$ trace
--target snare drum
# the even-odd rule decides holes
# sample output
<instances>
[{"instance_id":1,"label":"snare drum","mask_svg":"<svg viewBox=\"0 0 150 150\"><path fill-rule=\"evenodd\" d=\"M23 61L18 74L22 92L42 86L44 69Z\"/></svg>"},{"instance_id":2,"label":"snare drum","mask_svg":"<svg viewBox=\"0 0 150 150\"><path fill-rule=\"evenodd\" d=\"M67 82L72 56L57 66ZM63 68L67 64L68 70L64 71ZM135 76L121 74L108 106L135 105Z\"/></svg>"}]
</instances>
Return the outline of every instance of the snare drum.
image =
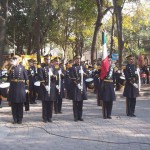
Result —
<instances>
[{"instance_id":1,"label":"snare drum","mask_svg":"<svg viewBox=\"0 0 150 150\"><path fill-rule=\"evenodd\" d=\"M1 96L7 98L8 94L8 91L10 84L9 82L3 82L5 83L0 83L0 92Z\"/></svg>"},{"instance_id":2,"label":"snare drum","mask_svg":"<svg viewBox=\"0 0 150 150\"><path fill-rule=\"evenodd\" d=\"M94 87L94 79L92 78L88 78L85 80L86 84L86 85L89 89L93 89Z\"/></svg>"},{"instance_id":3,"label":"snare drum","mask_svg":"<svg viewBox=\"0 0 150 150\"><path fill-rule=\"evenodd\" d=\"M122 86L126 85L125 84L125 77L121 75L119 79L119 84Z\"/></svg>"}]
</instances>

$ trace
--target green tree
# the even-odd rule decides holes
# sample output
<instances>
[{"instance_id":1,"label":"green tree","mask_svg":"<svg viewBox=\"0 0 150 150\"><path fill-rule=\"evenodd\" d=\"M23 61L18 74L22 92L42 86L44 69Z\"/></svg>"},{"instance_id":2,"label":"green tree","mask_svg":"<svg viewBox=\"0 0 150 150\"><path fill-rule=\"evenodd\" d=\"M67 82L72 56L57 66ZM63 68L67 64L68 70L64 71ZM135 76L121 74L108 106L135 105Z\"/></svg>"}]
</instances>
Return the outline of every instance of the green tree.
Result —
<instances>
[{"instance_id":1,"label":"green tree","mask_svg":"<svg viewBox=\"0 0 150 150\"><path fill-rule=\"evenodd\" d=\"M93 61L96 57L96 47L97 39L100 28L102 25L102 20L106 14L111 8L112 10L111 2L110 4L109 0L108 1L106 0L96 0L97 12L97 19L95 25L95 27L93 37L91 49L91 59L92 63Z\"/></svg>"},{"instance_id":2,"label":"green tree","mask_svg":"<svg viewBox=\"0 0 150 150\"><path fill-rule=\"evenodd\" d=\"M3 1L1 0L0 3L0 58L1 56L0 61L0 66L2 66L3 59L2 55L3 56L5 48L5 37L6 33L5 35L6 31L6 22L7 18L8 4L8 0Z\"/></svg>"}]
</instances>

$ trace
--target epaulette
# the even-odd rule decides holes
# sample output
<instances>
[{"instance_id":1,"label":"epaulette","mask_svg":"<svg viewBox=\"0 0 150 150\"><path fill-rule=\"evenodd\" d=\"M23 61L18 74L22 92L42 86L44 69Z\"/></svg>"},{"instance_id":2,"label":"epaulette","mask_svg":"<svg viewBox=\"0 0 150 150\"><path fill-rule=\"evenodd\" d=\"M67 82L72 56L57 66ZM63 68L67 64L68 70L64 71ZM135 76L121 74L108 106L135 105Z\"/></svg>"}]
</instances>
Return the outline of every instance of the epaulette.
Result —
<instances>
[{"instance_id":1,"label":"epaulette","mask_svg":"<svg viewBox=\"0 0 150 150\"><path fill-rule=\"evenodd\" d=\"M94 65L94 69L97 69L97 65Z\"/></svg>"},{"instance_id":2,"label":"epaulette","mask_svg":"<svg viewBox=\"0 0 150 150\"><path fill-rule=\"evenodd\" d=\"M41 65L37 65L37 68L41 68Z\"/></svg>"},{"instance_id":3,"label":"epaulette","mask_svg":"<svg viewBox=\"0 0 150 150\"><path fill-rule=\"evenodd\" d=\"M64 70L66 71L66 66L64 66Z\"/></svg>"},{"instance_id":4,"label":"epaulette","mask_svg":"<svg viewBox=\"0 0 150 150\"><path fill-rule=\"evenodd\" d=\"M86 69L88 69L88 65L85 65Z\"/></svg>"},{"instance_id":5,"label":"epaulette","mask_svg":"<svg viewBox=\"0 0 150 150\"><path fill-rule=\"evenodd\" d=\"M28 70L29 70L29 66L25 66L25 69Z\"/></svg>"},{"instance_id":6,"label":"epaulette","mask_svg":"<svg viewBox=\"0 0 150 150\"><path fill-rule=\"evenodd\" d=\"M126 69L126 66L122 66L122 70Z\"/></svg>"},{"instance_id":7,"label":"epaulette","mask_svg":"<svg viewBox=\"0 0 150 150\"><path fill-rule=\"evenodd\" d=\"M118 71L118 67L114 67L114 71Z\"/></svg>"},{"instance_id":8,"label":"epaulette","mask_svg":"<svg viewBox=\"0 0 150 150\"><path fill-rule=\"evenodd\" d=\"M55 65L55 69L58 69L59 67L59 65Z\"/></svg>"},{"instance_id":9,"label":"epaulette","mask_svg":"<svg viewBox=\"0 0 150 150\"><path fill-rule=\"evenodd\" d=\"M68 68L71 68L72 66L72 64L68 64Z\"/></svg>"}]
</instances>

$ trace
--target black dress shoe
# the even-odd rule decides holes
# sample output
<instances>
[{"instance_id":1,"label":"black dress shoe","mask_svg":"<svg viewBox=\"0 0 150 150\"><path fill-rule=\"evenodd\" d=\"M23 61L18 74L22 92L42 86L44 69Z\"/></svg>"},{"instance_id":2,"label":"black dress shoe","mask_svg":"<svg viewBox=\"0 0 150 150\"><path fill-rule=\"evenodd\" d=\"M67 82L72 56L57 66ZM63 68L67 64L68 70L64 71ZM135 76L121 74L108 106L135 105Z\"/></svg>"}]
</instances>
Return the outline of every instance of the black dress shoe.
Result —
<instances>
[{"instance_id":1,"label":"black dress shoe","mask_svg":"<svg viewBox=\"0 0 150 150\"><path fill-rule=\"evenodd\" d=\"M13 124L17 124L17 120L15 120L11 123Z\"/></svg>"},{"instance_id":2,"label":"black dress shoe","mask_svg":"<svg viewBox=\"0 0 150 150\"><path fill-rule=\"evenodd\" d=\"M106 117L109 119L112 119L112 117L110 116Z\"/></svg>"},{"instance_id":3,"label":"black dress shoe","mask_svg":"<svg viewBox=\"0 0 150 150\"><path fill-rule=\"evenodd\" d=\"M21 124L22 124L22 120L20 120L16 123Z\"/></svg>"},{"instance_id":4,"label":"black dress shoe","mask_svg":"<svg viewBox=\"0 0 150 150\"><path fill-rule=\"evenodd\" d=\"M103 116L103 119L107 119L107 117L105 116Z\"/></svg>"},{"instance_id":5,"label":"black dress shoe","mask_svg":"<svg viewBox=\"0 0 150 150\"><path fill-rule=\"evenodd\" d=\"M32 104L37 104L37 102L33 102Z\"/></svg>"},{"instance_id":6,"label":"black dress shoe","mask_svg":"<svg viewBox=\"0 0 150 150\"><path fill-rule=\"evenodd\" d=\"M47 120L44 119L43 122L46 123L47 123Z\"/></svg>"},{"instance_id":7,"label":"black dress shoe","mask_svg":"<svg viewBox=\"0 0 150 150\"><path fill-rule=\"evenodd\" d=\"M62 112L60 111L57 113L62 114Z\"/></svg>"},{"instance_id":8,"label":"black dress shoe","mask_svg":"<svg viewBox=\"0 0 150 150\"><path fill-rule=\"evenodd\" d=\"M74 121L77 122L79 120L75 118Z\"/></svg>"},{"instance_id":9,"label":"black dress shoe","mask_svg":"<svg viewBox=\"0 0 150 150\"><path fill-rule=\"evenodd\" d=\"M136 115L132 114L133 115L129 115L132 117L136 117Z\"/></svg>"},{"instance_id":10,"label":"black dress shoe","mask_svg":"<svg viewBox=\"0 0 150 150\"><path fill-rule=\"evenodd\" d=\"M48 118L48 122L52 122L51 117L49 120Z\"/></svg>"},{"instance_id":11,"label":"black dress shoe","mask_svg":"<svg viewBox=\"0 0 150 150\"><path fill-rule=\"evenodd\" d=\"M77 119L80 121L84 121L84 119L82 118Z\"/></svg>"}]
</instances>

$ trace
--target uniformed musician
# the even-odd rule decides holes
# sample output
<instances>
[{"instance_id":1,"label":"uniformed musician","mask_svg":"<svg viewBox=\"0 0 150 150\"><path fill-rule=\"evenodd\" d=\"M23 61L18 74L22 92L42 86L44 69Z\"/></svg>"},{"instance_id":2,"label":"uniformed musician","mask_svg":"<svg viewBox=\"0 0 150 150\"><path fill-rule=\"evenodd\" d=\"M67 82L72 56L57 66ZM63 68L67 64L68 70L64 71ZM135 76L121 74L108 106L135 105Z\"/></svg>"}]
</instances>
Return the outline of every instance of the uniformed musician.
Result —
<instances>
[{"instance_id":1,"label":"uniformed musician","mask_svg":"<svg viewBox=\"0 0 150 150\"><path fill-rule=\"evenodd\" d=\"M65 75L64 68L59 62L59 58L57 57L55 58L54 58L52 62L53 62L54 74L57 78L56 79L56 101L54 103L54 108L55 114L60 113L62 113L62 100L65 96L64 89L64 77Z\"/></svg>"},{"instance_id":2,"label":"uniformed musician","mask_svg":"<svg viewBox=\"0 0 150 150\"><path fill-rule=\"evenodd\" d=\"M105 119L109 119L113 118L111 116L113 104L113 102L115 99L115 95L114 86L115 82L114 69L114 64L112 64L111 60L111 56L109 56L109 62L110 64L109 69L105 77L103 78L105 79L101 79L100 88L100 97L102 98L100 98L102 101L102 106L103 118ZM100 75L101 77L101 74Z\"/></svg>"},{"instance_id":3,"label":"uniformed musician","mask_svg":"<svg viewBox=\"0 0 150 150\"><path fill-rule=\"evenodd\" d=\"M70 71L70 69L71 69L73 64L73 60L69 60L67 64L66 63L66 68L65 81L66 97L67 99L71 99L71 93L70 95L71 91L70 93L71 89L70 86L71 80L69 75Z\"/></svg>"},{"instance_id":4,"label":"uniformed musician","mask_svg":"<svg viewBox=\"0 0 150 150\"><path fill-rule=\"evenodd\" d=\"M0 70L0 84L2 82L6 82L7 80L8 75L8 71L7 67L9 63L7 59L6 59L3 64ZM2 108L1 101L2 103L2 96L3 90L4 89L0 88L0 108Z\"/></svg>"},{"instance_id":5,"label":"uniformed musician","mask_svg":"<svg viewBox=\"0 0 150 150\"><path fill-rule=\"evenodd\" d=\"M27 71L28 72L29 84L29 92L30 90L29 96L30 104L36 104L35 99L36 101L36 92L34 84L36 80L37 69L34 65L34 60L33 59L29 59L28 61L29 65L29 67Z\"/></svg>"},{"instance_id":6,"label":"uniformed musician","mask_svg":"<svg viewBox=\"0 0 150 150\"><path fill-rule=\"evenodd\" d=\"M126 69L124 71L125 76L126 80L123 96L127 97L126 98L127 106L127 116L134 117L136 117L135 113L134 115L135 112L136 98L139 94L139 92L137 84L138 79L136 66L135 66L134 62L134 58L133 55L129 55L127 58L128 60L128 64L126 65Z\"/></svg>"},{"instance_id":7,"label":"uniformed musician","mask_svg":"<svg viewBox=\"0 0 150 150\"><path fill-rule=\"evenodd\" d=\"M3 83L8 82L8 75L11 69L12 65L11 63L12 59L11 56L10 58L6 58L6 59L3 64L1 69L0 70L0 83ZM9 86L8 87L2 88L0 88L0 109L2 107L1 103L2 101L2 97L3 97L7 98L8 94L8 90Z\"/></svg>"},{"instance_id":8,"label":"uniformed musician","mask_svg":"<svg viewBox=\"0 0 150 150\"><path fill-rule=\"evenodd\" d=\"M57 78L57 85L60 86L60 91L59 89L55 90L57 91L57 96L56 94L58 101L58 113L62 113L62 102L64 97L65 99L65 82L64 84L65 80L64 82L66 72L66 68L64 67L63 63L60 63L59 66L59 70ZM59 76L60 73L60 78Z\"/></svg>"},{"instance_id":9,"label":"uniformed musician","mask_svg":"<svg viewBox=\"0 0 150 150\"><path fill-rule=\"evenodd\" d=\"M38 71L42 72L41 69L42 71L45 67L49 66L49 65L51 61L50 62L51 56L47 54L47 55L44 56L44 62L41 64L38 65L41 66L37 68L39 68ZM38 99L40 99L40 100L44 97L42 96L43 94L42 90L43 91L41 88L43 87L39 86L41 87L37 87L38 95ZM38 72L38 78L40 78L41 80L40 74L42 74ZM43 81L43 78L42 79Z\"/></svg>"},{"instance_id":10,"label":"uniformed musician","mask_svg":"<svg viewBox=\"0 0 150 150\"><path fill-rule=\"evenodd\" d=\"M21 58L17 55L13 57L13 67L11 69L9 76L10 85L9 90L8 101L11 102L11 107L12 111L13 121L14 125L16 123L20 124L22 123L23 115L23 105L25 101L26 103L26 94L28 86L28 79L27 72L24 67L20 63L19 65L20 59Z\"/></svg>"},{"instance_id":11,"label":"uniformed musician","mask_svg":"<svg viewBox=\"0 0 150 150\"><path fill-rule=\"evenodd\" d=\"M49 63L48 66L44 66L42 69L41 73L38 73L40 77L39 77L41 81L41 88L42 104L42 114L43 122L47 123L48 122L52 122L52 118L53 108L54 103L56 100L56 76L54 75L54 71L53 67L51 63ZM49 58L51 57L47 58L47 59L51 59Z\"/></svg>"},{"instance_id":12,"label":"uniformed musician","mask_svg":"<svg viewBox=\"0 0 150 150\"><path fill-rule=\"evenodd\" d=\"M74 121L83 121L82 115L83 113L83 100L86 100L87 98L87 96L85 84L83 79L82 76L84 73L82 69L81 68L80 62L80 58L79 56L75 56L74 59L74 64L70 69L69 75L71 80L70 86L71 92L70 90L71 94L70 92L71 96L72 101L73 99L73 107Z\"/></svg>"}]
</instances>

